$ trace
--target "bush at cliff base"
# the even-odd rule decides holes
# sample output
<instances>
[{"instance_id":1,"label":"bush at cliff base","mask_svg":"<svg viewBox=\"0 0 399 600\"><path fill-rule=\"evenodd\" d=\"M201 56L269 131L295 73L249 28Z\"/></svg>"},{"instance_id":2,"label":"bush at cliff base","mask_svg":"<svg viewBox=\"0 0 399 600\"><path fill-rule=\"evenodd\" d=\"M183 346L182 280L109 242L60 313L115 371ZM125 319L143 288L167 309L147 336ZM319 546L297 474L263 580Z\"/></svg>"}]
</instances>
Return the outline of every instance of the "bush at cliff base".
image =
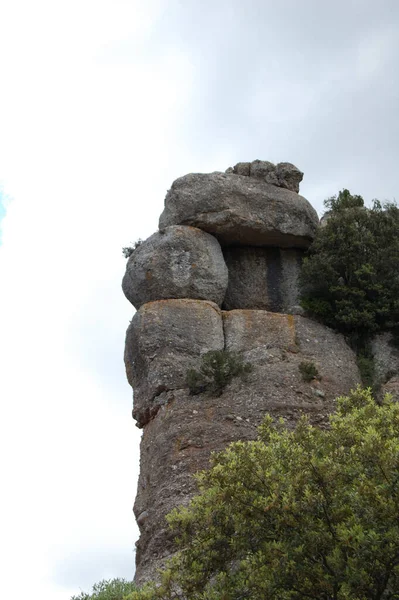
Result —
<instances>
[{"instance_id":1,"label":"bush at cliff base","mask_svg":"<svg viewBox=\"0 0 399 600\"><path fill-rule=\"evenodd\" d=\"M260 428L258 441L232 443L227 450L213 457L211 469L198 475L199 493L189 506L174 510L168 518L176 534L180 550L161 576L161 585L147 587L128 596L129 600L175 599L202 600L268 600L289 600L311 598L319 600L399 599L399 405L388 396L377 405L369 391L358 388L347 397L338 398L336 415L331 416L328 430L315 429L303 417L293 431L286 430L282 422L275 424L269 416Z\"/></svg>"},{"instance_id":2,"label":"bush at cliff base","mask_svg":"<svg viewBox=\"0 0 399 600\"><path fill-rule=\"evenodd\" d=\"M374 202L372 208L365 208L362 197L351 195L348 190L343 190L336 196L325 201L325 205L328 210L325 223L319 230L304 262L301 275L302 298L301 303L303 307L326 324L345 333L354 335L361 339L381 330L397 330L399 323L399 208L394 204Z\"/></svg>"},{"instance_id":3,"label":"bush at cliff base","mask_svg":"<svg viewBox=\"0 0 399 600\"><path fill-rule=\"evenodd\" d=\"M130 593L137 589L134 583L120 578L116 578L111 580L103 580L98 583L94 584L91 593L82 592L77 596L73 596L70 600L122 600Z\"/></svg>"}]
</instances>

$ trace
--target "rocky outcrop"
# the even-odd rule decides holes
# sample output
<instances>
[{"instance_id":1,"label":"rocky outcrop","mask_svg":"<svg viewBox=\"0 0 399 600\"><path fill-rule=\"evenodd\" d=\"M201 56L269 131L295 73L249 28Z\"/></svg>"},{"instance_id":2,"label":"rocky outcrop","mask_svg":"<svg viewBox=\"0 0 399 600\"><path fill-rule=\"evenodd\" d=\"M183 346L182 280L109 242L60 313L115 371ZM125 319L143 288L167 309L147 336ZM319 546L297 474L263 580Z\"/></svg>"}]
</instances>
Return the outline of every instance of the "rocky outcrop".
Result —
<instances>
[{"instance_id":1,"label":"rocky outcrop","mask_svg":"<svg viewBox=\"0 0 399 600\"><path fill-rule=\"evenodd\" d=\"M257 427L267 413L284 418L288 427L292 427L302 413L306 413L314 424L324 426L338 396L346 393L360 381L355 358L342 336L308 319L298 316L251 310L235 310L218 313L218 319L223 317L224 333L224 346L229 350L238 352L253 365L253 371L245 382L240 379L233 380L218 399L205 394L191 396L180 371L188 366L200 367L200 354L209 349L209 322L197 321L196 356L183 346L178 356L179 366L169 381L164 377L164 401L145 424L141 448L140 476L134 510L140 527L140 539L137 546L137 562L136 581L140 583L154 576L157 568L173 550L173 541L165 521L165 515L177 505L187 503L196 488L191 474L207 467L211 451L223 450L231 441L254 439L257 434ZM169 327L160 316L153 320L152 333L148 330L142 335L161 357L169 354L170 347L164 333ZM302 361L314 361L321 377L308 383L303 381L299 368ZM174 319L173 344L187 333L186 326L178 319ZM158 310L156 305L165 303L151 303L151 311ZM142 411L142 404L135 394L134 403L138 402ZM176 301L171 310L175 310L181 301ZM147 375L142 371L144 386ZM219 336L213 345L221 344ZM196 301L199 306L208 303Z\"/></svg>"},{"instance_id":2,"label":"rocky outcrop","mask_svg":"<svg viewBox=\"0 0 399 600\"><path fill-rule=\"evenodd\" d=\"M251 177L255 177L275 186L285 188L298 193L299 191L299 185L303 178L303 173L291 163L279 163L276 165L268 161L255 160L251 162L241 162L236 164L233 168L229 168L225 173L233 173L239 175Z\"/></svg>"},{"instance_id":3,"label":"rocky outcrop","mask_svg":"<svg viewBox=\"0 0 399 600\"><path fill-rule=\"evenodd\" d=\"M197 227L214 235L222 245L276 246L283 248L308 248L318 228L318 217L316 212L305 198L292 191L267 183L260 178L221 173L216 172L211 174L190 174L176 180L165 198L165 208L160 218L159 225L160 229L170 225L182 224Z\"/></svg>"},{"instance_id":4,"label":"rocky outcrop","mask_svg":"<svg viewBox=\"0 0 399 600\"><path fill-rule=\"evenodd\" d=\"M128 261L122 284L122 288L128 300L137 308L149 301L173 298L183 298L206 299L221 305L227 289L228 273L218 241L212 236L194 227L180 226L172 226L154 234L135 249Z\"/></svg>"},{"instance_id":5,"label":"rocky outcrop","mask_svg":"<svg viewBox=\"0 0 399 600\"><path fill-rule=\"evenodd\" d=\"M293 427L300 415L306 413L314 424L324 426L338 396L346 393L360 381L354 354L340 335L298 314L298 280L303 253L312 241L318 226L317 214L308 202L297 193L303 174L291 163L274 164L259 160L238 164L226 173L190 174L175 181L165 200L165 209L160 219L160 230L137 248L129 259L123 285L126 296L138 309L126 333L125 360L127 377L134 390L133 416L143 431L138 489L134 510L140 530L136 559L136 582L141 583L153 576L174 548L164 517L177 505L187 503L195 490L193 473L208 466L210 452L224 449L231 441L255 439L259 425L266 414L284 418L288 427ZM245 380L233 379L216 399L206 393L191 396L186 380L188 369L199 369L203 355L210 350L226 350L237 353L254 368ZM312 362L320 375L308 383L303 380L300 368L301 362Z\"/></svg>"}]
</instances>

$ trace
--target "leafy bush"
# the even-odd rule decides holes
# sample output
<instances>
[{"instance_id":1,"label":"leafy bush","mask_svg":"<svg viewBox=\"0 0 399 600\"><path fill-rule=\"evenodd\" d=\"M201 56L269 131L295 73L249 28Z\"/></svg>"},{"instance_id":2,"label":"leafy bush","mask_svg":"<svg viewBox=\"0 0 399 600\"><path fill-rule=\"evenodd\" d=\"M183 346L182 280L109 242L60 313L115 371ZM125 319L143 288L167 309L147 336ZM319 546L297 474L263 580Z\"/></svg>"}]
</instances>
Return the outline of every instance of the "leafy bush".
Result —
<instances>
[{"instance_id":1,"label":"leafy bush","mask_svg":"<svg viewBox=\"0 0 399 600\"><path fill-rule=\"evenodd\" d=\"M326 324L347 334L354 334L363 339L378 331L385 330L393 330L399 327L399 210L396 205L374 201L372 208L365 208L362 196L352 196L348 190L343 190L336 196L325 201L325 206L329 209L324 226L320 228L304 262L300 282L302 293L301 303L304 308Z\"/></svg>"},{"instance_id":2,"label":"leafy bush","mask_svg":"<svg viewBox=\"0 0 399 600\"><path fill-rule=\"evenodd\" d=\"M122 248L122 252L123 256L127 259L132 255L137 248L138 247L142 244L143 240L139 239L137 241L132 244L132 246L124 247Z\"/></svg>"},{"instance_id":3,"label":"leafy bush","mask_svg":"<svg viewBox=\"0 0 399 600\"><path fill-rule=\"evenodd\" d=\"M252 365L249 363L244 363L241 357L237 353L222 350L216 351L209 351L202 356L201 365L199 371L192 369L187 370L186 381L191 394L195 395L206 391L215 396L221 395L226 385L235 377L239 376L243 377L252 371Z\"/></svg>"},{"instance_id":4,"label":"leafy bush","mask_svg":"<svg viewBox=\"0 0 399 600\"><path fill-rule=\"evenodd\" d=\"M226 451L213 456L211 469L197 476L200 492L187 507L176 508L168 518L181 549L163 573L160 587L148 585L144 590L130 594L129 600L179 599L202 600L274 599L295 600L310 598L321 600L385 600L398 598L399 582L399 404L387 396L379 406L368 391L359 388L348 396L338 399L338 412L330 417L330 428L323 430L313 427L303 418L292 432L268 417L260 428L258 441L233 443Z\"/></svg>"},{"instance_id":5,"label":"leafy bush","mask_svg":"<svg viewBox=\"0 0 399 600\"><path fill-rule=\"evenodd\" d=\"M90 593L81 592L78 596L73 596L70 600L125 600L126 596L138 589L133 582L128 582L123 579L116 578L111 580L103 580L98 583L93 585L92 592Z\"/></svg>"},{"instance_id":6,"label":"leafy bush","mask_svg":"<svg viewBox=\"0 0 399 600\"><path fill-rule=\"evenodd\" d=\"M314 362L308 361L304 361L299 364L299 370L302 376L302 378L305 382L309 382L316 378L318 378L319 373L317 368Z\"/></svg>"}]
</instances>

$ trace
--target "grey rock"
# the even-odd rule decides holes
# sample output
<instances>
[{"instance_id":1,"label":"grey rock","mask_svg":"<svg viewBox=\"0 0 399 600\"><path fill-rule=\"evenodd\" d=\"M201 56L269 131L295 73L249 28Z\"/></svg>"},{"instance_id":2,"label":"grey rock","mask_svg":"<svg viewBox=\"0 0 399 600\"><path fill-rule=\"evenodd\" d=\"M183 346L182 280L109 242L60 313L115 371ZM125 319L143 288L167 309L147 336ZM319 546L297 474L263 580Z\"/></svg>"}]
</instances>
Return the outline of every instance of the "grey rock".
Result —
<instances>
[{"instance_id":1,"label":"grey rock","mask_svg":"<svg viewBox=\"0 0 399 600\"><path fill-rule=\"evenodd\" d=\"M399 401L399 376L394 375L396 376L391 377L386 383L382 385L381 390L381 397L385 396L385 394L390 394L395 401Z\"/></svg>"},{"instance_id":2,"label":"grey rock","mask_svg":"<svg viewBox=\"0 0 399 600\"><path fill-rule=\"evenodd\" d=\"M247 162L239 162L234 166L233 171L235 174L243 176L250 176L250 167L251 163Z\"/></svg>"},{"instance_id":3,"label":"grey rock","mask_svg":"<svg viewBox=\"0 0 399 600\"><path fill-rule=\"evenodd\" d=\"M267 183L274 185L279 186L279 182L278 177L276 171L276 166L272 163L268 161L254 160L250 165L250 176L255 177L261 179Z\"/></svg>"},{"instance_id":4,"label":"grey rock","mask_svg":"<svg viewBox=\"0 0 399 600\"><path fill-rule=\"evenodd\" d=\"M137 551L136 583L140 584L154 577L157 570L174 551L173 538L165 521L165 515L178 505L186 505L197 488L192 474L208 467L211 452L222 450L232 441L256 439L257 427L268 412L275 418L284 417L288 428L292 428L303 413L308 414L311 423L324 427L328 420L328 413L334 410L336 397L346 393L360 381L354 354L341 336L319 324L298 316L250 310L223 311L226 348L241 353L244 358L252 363L254 368L246 380L234 379L218 399L211 398L207 395L189 396L187 388L173 390L174 398L169 404L162 406L145 427L141 444L140 477L134 511L137 516L148 509L148 518L142 528ZM314 360L322 376L324 397L313 395L308 384L302 381L298 365L305 360ZM196 446L188 445L188 440L196 440Z\"/></svg>"},{"instance_id":5,"label":"grey rock","mask_svg":"<svg viewBox=\"0 0 399 600\"><path fill-rule=\"evenodd\" d=\"M317 388L311 388L314 395L321 398L325 398L325 393L321 390Z\"/></svg>"},{"instance_id":6,"label":"grey rock","mask_svg":"<svg viewBox=\"0 0 399 600\"><path fill-rule=\"evenodd\" d=\"M126 334L125 353L125 362L127 377L134 390L134 400L133 415L139 427L143 426L157 413L161 406L168 405L173 399L172 391L181 388L186 388L186 373L189 368L199 368L200 356L207 351L224 349L224 342L221 312L216 304L205 301L185 299L156 301L144 304L134 316Z\"/></svg>"},{"instance_id":7,"label":"grey rock","mask_svg":"<svg viewBox=\"0 0 399 600\"><path fill-rule=\"evenodd\" d=\"M220 246L216 238L194 227L180 226L172 226L154 234L138 246L127 262L126 271L122 284L122 288L128 300L137 308L150 301L173 298L189 298L209 300L221 305L227 286L228 274Z\"/></svg>"},{"instance_id":8,"label":"grey rock","mask_svg":"<svg viewBox=\"0 0 399 600\"><path fill-rule=\"evenodd\" d=\"M279 163L276 169L276 173L278 180L278 184L282 187L295 192L299 193L299 185L303 178L303 173L296 167L290 163Z\"/></svg>"},{"instance_id":9,"label":"grey rock","mask_svg":"<svg viewBox=\"0 0 399 600\"><path fill-rule=\"evenodd\" d=\"M298 280L304 251L297 249L288 249L248 247L230 247L224 248L223 252L229 273L229 278L227 290L223 305L226 310L239 309L262 309L277 312L293 312L288 309L298 304L299 291Z\"/></svg>"},{"instance_id":10,"label":"grey rock","mask_svg":"<svg viewBox=\"0 0 399 600\"><path fill-rule=\"evenodd\" d=\"M399 351L392 342L392 335L387 332L375 336L372 342L372 351L374 362L376 383L381 384L386 384L393 378L399 375Z\"/></svg>"},{"instance_id":11,"label":"grey rock","mask_svg":"<svg viewBox=\"0 0 399 600\"><path fill-rule=\"evenodd\" d=\"M306 316L306 312L304 308L301 308L303 307L299 305L295 305L289 307L286 312L289 314L295 315Z\"/></svg>"},{"instance_id":12,"label":"grey rock","mask_svg":"<svg viewBox=\"0 0 399 600\"><path fill-rule=\"evenodd\" d=\"M138 516L136 520L138 525L141 527L144 524L148 517L148 512L147 510L143 510Z\"/></svg>"},{"instance_id":13,"label":"grey rock","mask_svg":"<svg viewBox=\"0 0 399 600\"><path fill-rule=\"evenodd\" d=\"M234 173L234 171L233 167L230 167L226 169L225 172L226 174L230 174Z\"/></svg>"},{"instance_id":14,"label":"grey rock","mask_svg":"<svg viewBox=\"0 0 399 600\"><path fill-rule=\"evenodd\" d=\"M216 236L222 245L231 245L236 244L258 246L276 246L286 248L308 248L318 228L318 217L316 212L306 199L292 191L271 185L255 177L239 177L235 175L215 172L210 174L190 174L176 180L165 198L165 208L161 216L159 224L160 228L178 224L190 225L204 230Z\"/></svg>"}]
</instances>

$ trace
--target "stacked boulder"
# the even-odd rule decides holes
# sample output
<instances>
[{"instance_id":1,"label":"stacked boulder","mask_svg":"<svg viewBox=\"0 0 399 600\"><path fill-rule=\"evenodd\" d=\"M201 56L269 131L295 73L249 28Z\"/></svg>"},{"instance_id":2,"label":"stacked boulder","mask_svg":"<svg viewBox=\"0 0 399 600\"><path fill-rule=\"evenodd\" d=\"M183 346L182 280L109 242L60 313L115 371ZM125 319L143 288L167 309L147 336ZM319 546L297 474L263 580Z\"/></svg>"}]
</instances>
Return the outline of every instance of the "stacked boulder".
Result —
<instances>
[{"instance_id":1,"label":"stacked boulder","mask_svg":"<svg viewBox=\"0 0 399 600\"><path fill-rule=\"evenodd\" d=\"M178 504L187 503L195 488L191 474L207 466L211 451L223 449L230 441L256 438L256 430L266 413L284 417L291 427L302 412L307 412L314 423L323 424L332 410L335 397L345 393L359 381L355 357L341 336L299 314L297 282L303 253L310 244L319 226L317 214L305 198L298 194L302 173L291 163L273 164L265 160L238 164L224 173L190 174L175 181L167 195L158 231L136 248L129 259L122 286L124 293L137 310L127 331L125 353L127 377L134 390L133 416L143 430L139 481L134 510L140 530L136 559L136 582L141 583L153 575L173 549L173 542L165 522L165 515ZM200 367L201 356L211 350L230 350L238 353L254 367L248 381L233 380L219 398L213 398L206 394L191 396L186 382L187 370ZM314 362L322 378L308 383L301 378L299 364L305 360Z\"/></svg>"}]
</instances>

